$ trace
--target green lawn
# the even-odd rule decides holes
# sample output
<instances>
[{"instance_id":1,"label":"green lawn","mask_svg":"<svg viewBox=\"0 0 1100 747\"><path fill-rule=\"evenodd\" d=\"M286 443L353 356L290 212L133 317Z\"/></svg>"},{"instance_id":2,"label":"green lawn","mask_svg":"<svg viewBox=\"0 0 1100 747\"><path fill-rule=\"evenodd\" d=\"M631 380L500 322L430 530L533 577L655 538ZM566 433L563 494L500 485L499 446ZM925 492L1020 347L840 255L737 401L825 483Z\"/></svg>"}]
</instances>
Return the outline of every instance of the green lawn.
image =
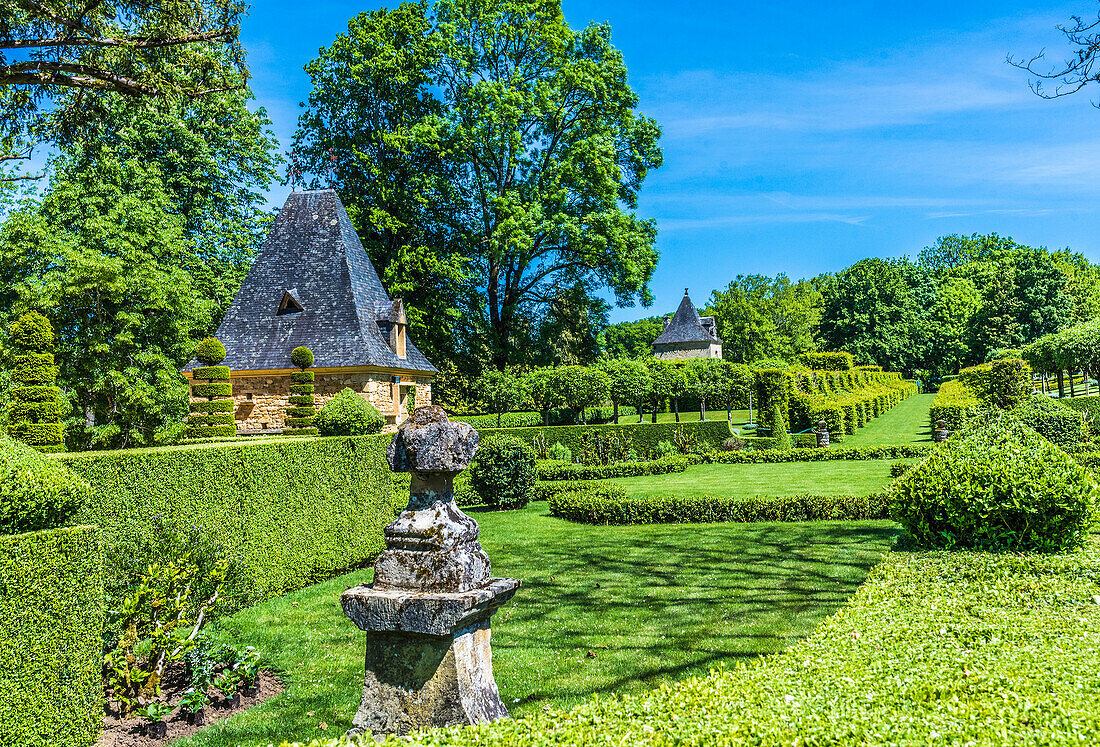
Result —
<instances>
[{"instance_id":1,"label":"green lawn","mask_svg":"<svg viewBox=\"0 0 1100 747\"><path fill-rule=\"evenodd\" d=\"M493 630L494 667L501 694L514 716L574 703L596 694L637 691L706 671L715 666L780 650L805 636L848 599L892 542L896 529L889 522L820 522L800 524L719 524L625 527L583 527L549 517L544 502L518 512L475 512L495 574L520 578L524 584L513 601L494 617ZM259 745L343 734L359 705L364 637L341 613L337 599L344 588L370 579L371 572L363 569L240 612L223 624L239 641L257 646L285 675L289 687L283 695L175 745Z\"/></svg>"},{"instance_id":2,"label":"green lawn","mask_svg":"<svg viewBox=\"0 0 1100 747\"><path fill-rule=\"evenodd\" d=\"M882 489L889 481L890 460L838 460L833 461L762 464L707 464L691 466L685 472L615 479L608 481L623 485L630 494L641 496L681 495L686 496L733 496L750 497L762 495L778 496L810 493L832 495L867 495Z\"/></svg>"},{"instance_id":3,"label":"green lawn","mask_svg":"<svg viewBox=\"0 0 1100 747\"><path fill-rule=\"evenodd\" d=\"M738 428L748 422L748 409L731 411L733 427ZM680 410L680 422L699 422L699 411L695 410ZM727 420L727 414L725 410L707 410L707 420ZM675 422L675 413L658 413L657 422L662 423ZM621 423L636 423L638 418L634 415L619 418ZM646 411L643 422L648 423L652 421L652 414ZM754 409L754 416L758 415Z\"/></svg>"},{"instance_id":4,"label":"green lawn","mask_svg":"<svg viewBox=\"0 0 1100 747\"><path fill-rule=\"evenodd\" d=\"M931 442L931 428L929 418L929 408L936 394L919 394L904 400L882 416L871 421L863 428L857 430L855 434L846 436L841 445L847 447L902 444Z\"/></svg>"}]
</instances>

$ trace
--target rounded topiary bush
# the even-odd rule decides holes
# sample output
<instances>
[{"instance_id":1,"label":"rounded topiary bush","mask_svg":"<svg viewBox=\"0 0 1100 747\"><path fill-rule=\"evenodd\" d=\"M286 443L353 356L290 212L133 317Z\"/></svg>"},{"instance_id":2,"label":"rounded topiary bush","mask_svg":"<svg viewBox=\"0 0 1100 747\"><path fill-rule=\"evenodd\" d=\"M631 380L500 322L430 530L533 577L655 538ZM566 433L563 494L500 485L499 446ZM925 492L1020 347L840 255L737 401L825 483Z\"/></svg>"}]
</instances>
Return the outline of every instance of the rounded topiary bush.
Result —
<instances>
[{"instance_id":1,"label":"rounded topiary bush","mask_svg":"<svg viewBox=\"0 0 1100 747\"><path fill-rule=\"evenodd\" d=\"M314 355L308 346L300 346L293 349L291 355L291 361L294 366L300 369L305 369L311 367L314 362Z\"/></svg>"},{"instance_id":2,"label":"rounded topiary bush","mask_svg":"<svg viewBox=\"0 0 1100 747\"><path fill-rule=\"evenodd\" d=\"M205 366L213 366L221 363L226 358L226 350L223 344L215 338L211 337L207 337L197 344L194 351L194 356L199 362Z\"/></svg>"},{"instance_id":3,"label":"rounded topiary bush","mask_svg":"<svg viewBox=\"0 0 1100 747\"><path fill-rule=\"evenodd\" d=\"M91 497L91 489L88 484L52 458L45 457L29 447L0 434L0 534L22 533L63 526L69 522L82 503Z\"/></svg>"},{"instance_id":4,"label":"rounded topiary bush","mask_svg":"<svg viewBox=\"0 0 1100 747\"><path fill-rule=\"evenodd\" d=\"M10 341L13 346L27 350L48 350L53 348L55 337L53 328L48 319L37 311L31 311L20 316L9 326L9 333Z\"/></svg>"},{"instance_id":5,"label":"rounded topiary bush","mask_svg":"<svg viewBox=\"0 0 1100 747\"><path fill-rule=\"evenodd\" d=\"M488 440L480 445L471 469L471 485L486 504L501 509L518 509L527 505L537 478L536 455L532 447L523 441L515 438L497 438Z\"/></svg>"},{"instance_id":6,"label":"rounded topiary bush","mask_svg":"<svg viewBox=\"0 0 1100 747\"><path fill-rule=\"evenodd\" d=\"M1012 415L1057 445L1065 449L1073 448L1089 441L1089 429L1083 413L1044 395L1035 395L1025 399L1013 408Z\"/></svg>"},{"instance_id":7,"label":"rounded topiary bush","mask_svg":"<svg viewBox=\"0 0 1100 747\"><path fill-rule=\"evenodd\" d=\"M1092 474L1056 446L1011 416L1000 414L977 421L955 435L929 457L893 483L889 490L892 514L918 546L925 548L1058 551L1080 544L1091 518L1097 488Z\"/></svg>"},{"instance_id":8,"label":"rounded topiary bush","mask_svg":"<svg viewBox=\"0 0 1100 747\"><path fill-rule=\"evenodd\" d=\"M350 388L344 388L324 405L314 419L314 424L322 436L351 436L380 433L385 423L384 417L374 406Z\"/></svg>"}]
</instances>

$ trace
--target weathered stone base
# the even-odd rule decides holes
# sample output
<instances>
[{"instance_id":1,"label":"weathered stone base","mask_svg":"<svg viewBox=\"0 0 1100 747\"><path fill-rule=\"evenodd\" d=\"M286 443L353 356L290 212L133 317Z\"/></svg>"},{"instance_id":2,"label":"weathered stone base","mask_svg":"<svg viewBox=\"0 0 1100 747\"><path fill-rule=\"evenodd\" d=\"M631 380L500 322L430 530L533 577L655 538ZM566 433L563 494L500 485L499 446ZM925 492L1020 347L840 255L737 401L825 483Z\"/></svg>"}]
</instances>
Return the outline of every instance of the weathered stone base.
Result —
<instances>
[{"instance_id":1,"label":"weathered stone base","mask_svg":"<svg viewBox=\"0 0 1100 747\"><path fill-rule=\"evenodd\" d=\"M496 578L483 587L464 592L425 593L377 589L364 585L344 592L341 601L345 614L367 633L364 688L361 703L349 734L404 734L421 729L477 724L509 716L500 696L492 673L490 618L497 608L509 600L519 586L518 580Z\"/></svg>"},{"instance_id":2,"label":"weathered stone base","mask_svg":"<svg viewBox=\"0 0 1100 747\"><path fill-rule=\"evenodd\" d=\"M475 724L508 717L507 710L500 698L492 671L489 619L484 619L471 626L455 631L453 637L379 632L369 633L365 664L366 674L361 704L348 734L405 734L422 729Z\"/></svg>"}]
</instances>

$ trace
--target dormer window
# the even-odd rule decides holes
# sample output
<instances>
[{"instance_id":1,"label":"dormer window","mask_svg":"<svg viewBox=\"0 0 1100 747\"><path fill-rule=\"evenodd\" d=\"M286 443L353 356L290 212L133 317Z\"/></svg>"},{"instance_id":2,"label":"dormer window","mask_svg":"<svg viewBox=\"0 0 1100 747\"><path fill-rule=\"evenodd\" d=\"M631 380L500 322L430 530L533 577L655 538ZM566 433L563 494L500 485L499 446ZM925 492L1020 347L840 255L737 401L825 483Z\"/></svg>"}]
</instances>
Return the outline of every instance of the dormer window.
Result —
<instances>
[{"instance_id":1,"label":"dormer window","mask_svg":"<svg viewBox=\"0 0 1100 747\"><path fill-rule=\"evenodd\" d=\"M278 316L289 314L301 313L304 310L302 306L292 294L291 291L285 291L276 314Z\"/></svg>"}]
</instances>

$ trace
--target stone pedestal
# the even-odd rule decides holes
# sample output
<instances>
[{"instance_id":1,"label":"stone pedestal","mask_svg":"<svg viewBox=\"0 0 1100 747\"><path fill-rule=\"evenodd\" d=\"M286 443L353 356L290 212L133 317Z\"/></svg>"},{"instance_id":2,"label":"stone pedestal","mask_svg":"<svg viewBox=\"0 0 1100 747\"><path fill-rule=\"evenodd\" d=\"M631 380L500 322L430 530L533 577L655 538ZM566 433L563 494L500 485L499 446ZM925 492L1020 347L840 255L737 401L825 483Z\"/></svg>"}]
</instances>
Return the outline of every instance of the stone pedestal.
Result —
<instances>
[{"instance_id":1,"label":"stone pedestal","mask_svg":"<svg viewBox=\"0 0 1100 747\"><path fill-rule=\"evenodd\" d=\"M950 435L950 431L947 429L945 421L942 419L936 420L936 425L933 431L933 441L936 443L940 443L947 440Z\"/></svg>"},{"instance_id":2,"label":"stone pedestal","mask_svg":"<svg viewBox=\"0 0 1100 747\"><path fill-rule=\"evenodd\" d=\"M827 422L824 420L818 421L818 426L816 431L817 445L820 448L829 448L830 444L830 435Z\"/></svg>"},{"instance_id":3,"label":"stone pedestal","mask_svg":"<svg viewBox=\"0 0 1100 747\"><path fill-rule=\"evenodd\" d=\"M392 470L412 472L409 505L385 530L386 549L375 564L375 582L345 591L340 600L345 614L368 634L363 697L349 734L404 734L420 729L480 723L508 716L493 679L490 643L490 616L513 596L520 584L519 580L490 577L490 560L478 541L478 524L458 508L453 499L453 477L470 463L478 444L478 435L467 423L449 423L441 407L419 407L398 431L387 453Z\"/></svg>"}]
</instances>

